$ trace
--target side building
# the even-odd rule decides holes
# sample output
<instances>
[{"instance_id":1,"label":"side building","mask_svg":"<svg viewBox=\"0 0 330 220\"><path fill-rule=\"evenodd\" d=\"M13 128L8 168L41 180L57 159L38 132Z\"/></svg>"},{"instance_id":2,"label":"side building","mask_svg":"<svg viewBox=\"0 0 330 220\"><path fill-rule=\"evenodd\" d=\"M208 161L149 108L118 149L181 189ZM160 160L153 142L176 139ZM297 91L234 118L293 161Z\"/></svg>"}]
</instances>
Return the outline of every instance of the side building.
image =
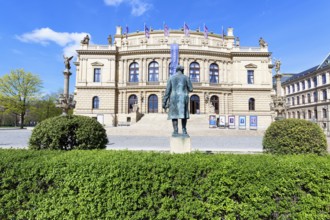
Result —
<instances>
[{"instance_id":1,"label":"side building","mask_svg":"<svg viewBox=\"0 0 330 220\"><path fill-rule=\"evenodd\" d=\"M233 35L233 28L228 28L226 36L211 33L207 34L197 31L191 31L188 35L183 30L170 30L168 35L162 30L153 30L147 35L143 32L123 33L121 27L117 27L113 43L110 35L108 39L109 45L92 45L82 41L81 47L77 52L75 97L76 103L75 114L84 115L94 117L103 124L107 126L115 126L125 124L131 124L137 122L140 116L144 114L164 114L162 107L162 100L168 79L174 73L171 69L171 44L179 44L179 64L184 65L184 72L192 81L194 90L190 95L190 101L189 110L191 114L213 114L228 116L235 116L237 126L239 116L246 116L248 126L249 115L258 116L258 129L266 129L272 121L273 114L270 109L272 86L272 71L271 54L266 43L261 39L258 47L241 47L238 39Z\"/></svg>"},{"instance_id":2,"label":"side building","mask_svg":"<svg viewBox=\"0 0 330 220\"><path fill-rule=\"evenodd\" d=\"M286 118L294 118L310 120L317 123L325 130L327 134L330 134L329 114L330 102L328 94L330 87L330 53L319 66L318 65L295 75L291 77L282 83L282 88L285 93L286 101Z\"/></svg>"}]
</instances>

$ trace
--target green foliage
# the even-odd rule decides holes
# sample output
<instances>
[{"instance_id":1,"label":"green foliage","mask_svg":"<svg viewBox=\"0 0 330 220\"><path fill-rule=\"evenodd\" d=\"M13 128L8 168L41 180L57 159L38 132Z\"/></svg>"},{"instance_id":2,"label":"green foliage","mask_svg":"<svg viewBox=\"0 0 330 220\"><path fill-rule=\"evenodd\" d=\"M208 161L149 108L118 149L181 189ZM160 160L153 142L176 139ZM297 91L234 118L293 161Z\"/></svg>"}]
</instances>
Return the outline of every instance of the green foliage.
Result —
<instances>
[{"instance_id":1,"label":"green foliage","mask_svg":"<svg viewBox=\"0 0 330 220\"><path fill-rule=\"evenodd\" d=\"M56 107L55 105L56 99L57 99L59 95L55 93L52 94L43 96L42 98L35 101L31 106L29 113L26 117L26 121L40 122L48 118L49 118L61 115L62 111L61 109Z\"/></svg>"},{"instance_id":2,"label":"green foliage","mask_svg":"<svg viewBox=\"0 0 330 220\"><path fill-rule=\"evenodd\" d=\"M108 142L106 132L102 125L94 119L84 116L70 115L68 116L59 116L47 119L41 122L34 128L31 136L29 142L29 148L38 150L47 149L55 150L90 149L105 149Z\"/></svg>"},{"instance_id":3,"label":"green foliage","mask_svg":"<svg viewBox=\"0 0 330 220\"><path fill-rule=\"evenodd\" d=\"M286 119L273 122L268 128L265 133L263 140L263 147L265 152L277 154L302 154L307 153L322 154L326 153L327 143L325 135L320 127L316 124L305 120L299 119Z\"/></svg>"},{"instance_id":4,"label":"green foliage","mask_svg":"<svg viewBox=\"0 0 330 220\"><path fill-rule=\"evenodd\" d=\"M24 124L24 119L26 112L29 108L31 103L39 94L41 86L41 81L38 75L34 75L30 72L26 72L22 69L17 69L8 74L4 75L5 76L0 77L0 100L1 106L7 111L11 112L15 114L20 115L21 127L22 129Z\"/></svg>"},{"instance_id":5,"label":"green foliage","mask_svg":"<svg viewBox=\"0 0 330 220\"><path fill-rule=\"evenodd\" d=\"M180 155L175 155L159 153L117 151L54 151L0 150L0 219L319 219L330 219L330 156L302 155L288 155L284 156L270 155L207 155L199 153Z\"/></svg>"}]
</instances>

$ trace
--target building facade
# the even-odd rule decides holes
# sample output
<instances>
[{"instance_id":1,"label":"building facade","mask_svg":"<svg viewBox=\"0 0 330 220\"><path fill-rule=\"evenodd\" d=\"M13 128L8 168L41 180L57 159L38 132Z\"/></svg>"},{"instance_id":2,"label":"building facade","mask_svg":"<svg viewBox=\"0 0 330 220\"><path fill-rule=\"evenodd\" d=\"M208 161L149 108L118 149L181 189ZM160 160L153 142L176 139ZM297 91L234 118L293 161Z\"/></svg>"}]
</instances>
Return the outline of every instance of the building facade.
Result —
<instances>
[{"instance_id":1,"label":"building facade","mask_svg":"<svg viewBox=\"0 0 330 220\"><path fill-rule=\"evenodd\" d=\"M288 79L282 83L282 91L284 91L286 100L286 118L294 118L310 120L317 123L329 134L330 125L329 122L329 112L330 102L328 94L330 87L330 53L326 58L321 64L300 73L296 74Z\"/></svg>"},{"instance_id":2,"label":"building facade","mask_svg":"<svg viewBox=\"0 0 330 220\"><path fill-rule=\"evenodd\" d=\"M271 54L268 50L268 46L263 40L258 47L241 47L239 39L234 36L232 28L228 28L226 36L211 33L206 36L204 32L192 31L188 35L182 30L170 30L169 35L165 36L163 30L151 30L148 36L143 32L123 33L121 27L117 27L113 42L110 36L108 45L92 45L82 41L81 47L77 52L75 97L76 103L75 114L84 115L97 118L101 123L110 126L135 123L142 114L164 114L162 107L162 100L168 79L173 73L170 67L171 60L170 49L171 44L179 44L179 64L184 66L184 72L192 81L194 90L190 95L190 101L189 110L191 114L208 114L213 113L226 116L235 115L237 120L240 115L247 116L247 124L250 115L258 116L258 129L266 129L272 121L273 114L270 109L272 86L272 71Z\"/></svg>"}]
</instances>

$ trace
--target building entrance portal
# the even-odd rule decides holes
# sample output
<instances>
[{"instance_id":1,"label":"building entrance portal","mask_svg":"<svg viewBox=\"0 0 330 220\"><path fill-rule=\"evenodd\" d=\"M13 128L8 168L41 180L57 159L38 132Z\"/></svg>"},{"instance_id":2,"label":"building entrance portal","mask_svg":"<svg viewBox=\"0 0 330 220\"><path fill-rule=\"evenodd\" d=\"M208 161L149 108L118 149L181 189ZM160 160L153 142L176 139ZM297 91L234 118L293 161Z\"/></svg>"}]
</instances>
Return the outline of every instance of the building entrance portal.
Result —
<instances>
[{"instance_id":1,"label":"building entrance portal","mask_svg":"<svg viewBox=\"0 0 330 220\"><path fill-rule=\"evenodd\" d=\"M193 114L199 114L200 112L200 100L199 96L195 95L193 95L192 97L191 95L190 102L190 113Z\"/></svg>"},{"instance_id":2,"label":"building entrance portal","mask_svg":"<svg viewBox=\"0 0 330 220\"><path fill-rule=\"evenodd\" d=\"M215 95L211 97L211 103L214 107L215 113L218 114L219 114L219 100L218 96L215 96Z\"/></svg>"},{"instance_id":3,"label":"building entrance portal","mask_svg":"<svg viewBox=\"0 0 330 220\"><path fill-rule=\"evenodd\" d=\"M148 113L158 113L158 97L155 95L150 95L148 99Z\"/></svg>"}]
</instances>

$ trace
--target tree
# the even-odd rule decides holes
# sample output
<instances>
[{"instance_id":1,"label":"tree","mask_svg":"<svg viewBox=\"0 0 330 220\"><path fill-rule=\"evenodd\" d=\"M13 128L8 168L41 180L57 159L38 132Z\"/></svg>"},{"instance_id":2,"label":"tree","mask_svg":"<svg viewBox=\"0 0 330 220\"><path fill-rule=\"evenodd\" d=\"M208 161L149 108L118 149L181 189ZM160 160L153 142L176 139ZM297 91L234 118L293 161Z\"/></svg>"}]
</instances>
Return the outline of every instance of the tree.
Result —
<instances>
[{"instance_id":1,"label":"tree","mask_svg":"<svg viewBox=\"0 0 330 220\"><path fill-rule=\"evenodd\" d=\"M26 120L37 122L40 122L48 118L61 115L62 111L61 109L56 107L55 104L56 99L58 98L58 94L54 93L43 96L41 99L35 101L31 106L29 113L26 116Z\"/></svg>"},{"instance_id":2,"label":"tree","mask_svg":"<svg viewBox=\"0 0 330 220\"><path fill-rule=\"evenodd\" d=\"M39 94L40 96L40 90L42 82L38 75L35 75L29 72L26 72L22 69L18 69L16 70L12 70L10 73L0 77L0 104L4 109L20 116L20 128L23 128L24 124L24 120L26 112L29 108L32 101L36 99Z\"/></svg>"}]
</instances>

